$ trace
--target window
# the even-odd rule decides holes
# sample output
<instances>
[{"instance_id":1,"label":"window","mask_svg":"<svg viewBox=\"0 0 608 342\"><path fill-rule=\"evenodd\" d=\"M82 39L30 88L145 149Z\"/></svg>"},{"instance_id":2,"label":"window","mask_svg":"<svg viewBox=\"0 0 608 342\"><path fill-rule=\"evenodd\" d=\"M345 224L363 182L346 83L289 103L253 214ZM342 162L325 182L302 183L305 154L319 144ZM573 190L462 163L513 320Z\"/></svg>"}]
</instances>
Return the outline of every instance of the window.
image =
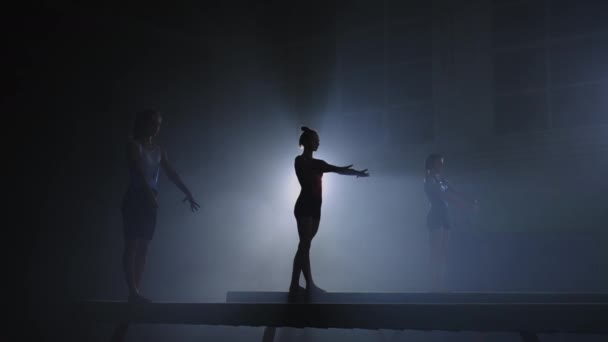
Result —
<instances>
[{"instance_id":1,"label":"window","mask_svg":"<svg viewBox=\"0 0 608 342\"><path fill-rule=\"evenodd\" d=\"M390 143L397 144L423 143L433 139L432 82L432 30L431 3L427 1L406 1L386 0L382 2L366 1L350 1L341 3L339 8L337 49L338 63L338 83L342 116L347 114L353 121L374 123L360 128L366 130L375 130L374 135L388 137Z\"/></svg>"},{"instance_id":2,"label":"window","mask_svg":"<svg viewBox=\"0 0 608 342\"><path fill-rule=\"evenodd\" d=\"M493 12L495 115L495 130L500 134L521 131L608 123L605 118L606 104L601 98L608 86L608 21L604 20L608 9L608 2L589 0L580 1L558 0L511 1L495 0Z\"/></svg>"}]
</instances>

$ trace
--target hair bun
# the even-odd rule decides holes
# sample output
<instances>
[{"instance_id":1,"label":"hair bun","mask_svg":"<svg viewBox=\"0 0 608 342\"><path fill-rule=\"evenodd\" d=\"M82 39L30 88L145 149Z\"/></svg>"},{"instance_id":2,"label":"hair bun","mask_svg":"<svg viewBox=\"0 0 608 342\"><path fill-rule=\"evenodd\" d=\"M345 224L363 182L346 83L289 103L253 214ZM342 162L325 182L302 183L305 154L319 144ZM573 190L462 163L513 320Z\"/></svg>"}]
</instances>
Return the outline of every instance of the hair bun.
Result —
<instances>
[{"instance_id":1,"label":"hair bun","mask_svg":"<svg viewBox=\"0 0 608 342\"><path fill-rule=\"evenodd\" d=\"M301 129L303 132L307 132L311 131L308 127L304 126L302 126Z\"/></svg>"}]
</instances>

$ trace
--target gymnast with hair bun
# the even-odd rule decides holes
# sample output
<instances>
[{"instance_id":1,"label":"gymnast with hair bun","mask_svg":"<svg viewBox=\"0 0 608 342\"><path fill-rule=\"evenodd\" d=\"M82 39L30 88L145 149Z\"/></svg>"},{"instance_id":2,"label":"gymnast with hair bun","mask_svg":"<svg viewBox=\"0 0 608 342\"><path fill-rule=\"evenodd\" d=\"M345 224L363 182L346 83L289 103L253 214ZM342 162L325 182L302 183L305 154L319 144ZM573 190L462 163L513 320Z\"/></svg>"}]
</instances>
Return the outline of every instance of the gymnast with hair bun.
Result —
<instances>
[{"instance_id":1,"label":"gymnast with hair bun","mask_svg":"<svg viewBox=\"0 0 608 342\"><path fill-rule=\"evenodd\" d=\"M296 219L299 238L299 245L293 261L293 268L290 289L290 295L306 290L306 293L325 292L314 283L312 276L309 254L312 240L318 231L321 215L322 193L322 177L324 173L331 172L359 177L369 177L367 169L361 171L352 169L352 165L341 167L331 165L322 160L313 158L313 152L317 151L321 141L317 132L307 127L302 127L299 144L303 149L303 153L295 158L295 171L301 187L301 191L294 208L294 214ZM306 288L302 288L299 283L301 273L303 273L306 283Z\"/></svg>"}]
</instances>

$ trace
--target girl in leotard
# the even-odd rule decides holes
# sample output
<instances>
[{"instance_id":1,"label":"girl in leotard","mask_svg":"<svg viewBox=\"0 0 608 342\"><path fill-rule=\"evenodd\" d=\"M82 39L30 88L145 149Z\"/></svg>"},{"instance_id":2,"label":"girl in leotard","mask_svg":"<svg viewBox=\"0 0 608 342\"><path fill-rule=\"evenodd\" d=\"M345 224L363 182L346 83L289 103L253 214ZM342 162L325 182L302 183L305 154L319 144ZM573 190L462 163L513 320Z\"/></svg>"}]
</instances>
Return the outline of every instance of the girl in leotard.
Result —
<instances>
[{"instance_id":1,"label":"girl in leotard","mask_svg":"<svg viewBox=\"0 0 608 342\"><path fill-rule=\"evenodd\" d=\"M449 239L450 225L448 213L448 202L456 203L466 207L477 208L477 201L470 201L464 198L460 193L456 192L441 174L444 164L444 160L442 156L438 154L430 154L427 158L425 164L425 178L424 187L426 195L430 205L430 209L427 218L427 225L430 235L430 260L432 291L441 291L445 290L445 278L447 258L447 248Z\"/></svg>"},{"instance_id":2,"label":"girl in leotard","mask_svg":"<svg viewBox=\"0 0 608 342\"><path fill-rule=\"evenodd\" d=\"M133 136L129 139L127 152L130 177L129 185L123 200L122 212L125 244L123 258L123 265L129 292L129 301L148 301L140 293L140 285L149 244L154 234L158 204L157 199L157 188L159 172L161 167L168 177L186 196L184 201L188 201L193 212L199 208L191 193L168 161L164 150L152 140L158 134L162 119L159 113L153 110L147 110L137 114L133 128Z\"/></svg>"},{"instance_id":3,"label":"girl in leotard","mask_svg":"<svg viewBox=\"0 0 608 342\"><path fill-rule=\"evenodd\" d=\"M298 233L300 241L294 258L290 292L304 290L299 284L300 274L303 273L306 283L306 291L310 292L317 291L323 291L314 282L312 277L309 253L312 240L317 232L320 222L322 198L322 173L333 172L344 175L350 175L360 177L369 177L367 169L360 171L352 169L352 165L341 167L331 165L322 160L313 158L313 153L318 149L320 142L317 132L306 127L302 127L302 133L299 140L299 144L304 149L302 154L295 158L295 169L298 180L301 186L301 192L295 204L294 213L297 223Z\"/></svg>"}]
</instances>

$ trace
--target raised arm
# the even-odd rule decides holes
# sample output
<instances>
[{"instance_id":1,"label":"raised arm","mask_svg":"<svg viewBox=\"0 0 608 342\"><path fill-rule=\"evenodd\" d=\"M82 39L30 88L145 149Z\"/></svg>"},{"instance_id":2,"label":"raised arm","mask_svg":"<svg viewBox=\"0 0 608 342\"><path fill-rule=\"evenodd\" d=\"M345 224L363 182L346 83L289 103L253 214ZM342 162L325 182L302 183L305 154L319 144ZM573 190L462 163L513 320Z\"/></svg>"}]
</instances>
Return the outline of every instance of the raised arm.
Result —
<instances>
[{"instance_id":1,"label":"raised arm","mask_svg":"<svg viewBox=\"0 0 608 342\"><path fill-rule=\"evenodd\" d=\"M193 211L197 210L200 206L194 199L192 194L188 188L183 182L167 158L166 151L161 148L161 165L169 180L177 186L186 196L184 200L189 202L192 210Z\"/></svg>"},{"instance_id":2,"label":"raised arm","mask_svg":"<svg viewBox=\"0 0 608 342\"><path fill-rule=\"evenodd\" d=\"M443 198L451 203L463 207L467 207L472 206L475 204L473 202L467 201L469 200L463 198L455 193L449 192L447 191L442 194Z\"/></svg>"},{"instance_id":3,"label":"raised arm","mask_svg":"<svg viewBox=\"0 0 608 342\"><path fill-rule=\"evenodd\" d=\"M332 172L337 173L341 175L347 175L359 177L369 177L369 174L367 169L362 170L358 170L352 169L352 165L342 167L336 166L326 163L325 164L324 168L324 172Z\"/></svg>"},{"instance_id":4,"label":"raised arm","mask_svg":"<svg viewBox=\"0 0 608 342\"><path fill-rule=\"evenodd\" d=\"M474 208L478 206L478 202L475 200L471 200L461 193L452 187L451 184L448 184L447 188L443 195L445 199L455 204L459 205L463 207L472 207Z\"/></svg>"},{"instance_id":5,"label":"raised arm","mask_svg":"<svg viewBox=\"0 0 608 342\"><path fill-rule=\"evenodd\" d=\"M141 183L141 187L145 189L150 206L158 207L158 203L154 192L151 187L150 187L143 170L143 165L140 152L139 147L135 141L130 140L127 145L127 157L130 164L135 166L136 173L139 175L138 179Z\"/></svg>"}]
</instances>

